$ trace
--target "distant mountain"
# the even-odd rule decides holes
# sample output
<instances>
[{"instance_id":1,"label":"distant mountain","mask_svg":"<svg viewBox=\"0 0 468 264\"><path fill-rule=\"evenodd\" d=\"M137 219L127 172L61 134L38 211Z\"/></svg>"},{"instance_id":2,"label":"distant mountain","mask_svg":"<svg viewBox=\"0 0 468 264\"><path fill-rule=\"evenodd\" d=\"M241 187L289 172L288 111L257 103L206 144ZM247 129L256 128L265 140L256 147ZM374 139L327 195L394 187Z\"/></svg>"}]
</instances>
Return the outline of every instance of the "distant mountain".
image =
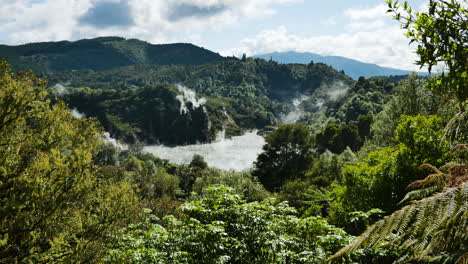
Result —
<instances>
[{"instance_id":1,"label":"distant mountain","mask_svg":"<svg viewBox=\"0 0 468 264\"><path fill-rule=\"evenodd\" d=\"M323 56L312 53L302 53L290 51L288 52L277 52L254 56L254 57L269 60L271 59L280 63L296 63L307 64L312 61L315 63L320 62L329 65L338 70L343 70L346 74L354 79L357 79L361 76L368 77L377 76L406 75L412 72L411 71L382 67L375 64L365 63L355 60L338 56Z\"/></svg>"},{"instance_id":2,"label":"distant mountain","mask_svg":"<svg viewBox=\"0 0 468 264\"><path fill-rule=\"evenodd\" d=\"M74 70L93 70L98 71L114 69L119 67L138 64L141 65L199 65L213 62L222 61L227 59L218 54L203 48L190 44L183 43L155 45L136 39L127 39L119 37L102 37L98 38L78 40L73 42L68 41L33 43L15 46L0 45L0 56L6 59L12 66L14 70L27 69L33 69L36 73L56 72Z\"/></svg>"}]
</instances>

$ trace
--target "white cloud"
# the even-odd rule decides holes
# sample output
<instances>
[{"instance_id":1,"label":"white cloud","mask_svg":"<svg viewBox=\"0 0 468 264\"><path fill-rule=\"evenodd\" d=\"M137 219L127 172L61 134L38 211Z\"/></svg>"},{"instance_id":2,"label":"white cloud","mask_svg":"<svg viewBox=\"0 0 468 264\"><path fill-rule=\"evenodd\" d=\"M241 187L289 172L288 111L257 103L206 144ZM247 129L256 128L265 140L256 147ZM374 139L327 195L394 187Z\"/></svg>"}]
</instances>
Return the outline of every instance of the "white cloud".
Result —
<instances>
[{"instance_id":1,"label":"white cloud","mask_svg":"<svg viewBox=\"0 0 468 264\"><path fill-rule=\"evenodd\" d=\"M385 26L385 22L382 20L376 20L372 21L354 21L347 25L347 28L352 31L364 31L377 30Z\"/></svg>"},{"instance_id":2,"label":"white cloud","mask_svg":"<svg viewBox=\"0 0 468 264\"><path fill-rule=\"evenodd\" d=\"M354 8L346 9L344 13L345 15L346 16L353 20L372 19L377 19L382 17L386 12L388 8L388 6L384 4L379 4L379 5L369 8Z\"/></svg>"},{"instance_id":3,"label":"white cloud","mask_svg":"<svg viewBox=\"0 0 468 264\"><path fill-rule=\"evenodd\" d=\"M240 19L246 19L273 14L276 11L272 8L273 4L281 4L302 1L300 0L179 0L175 1L159 0L43 0L39 2L30 2L30 0L0 0L0 34L5 36L9 44L18 44L41 41L73 40L106 35L115 35L132 38L137 38L158 43L179 41L189 35L196 39L199 34L207 30L220 30L226 25L237 23ZM118 16L105 16L107 7L113 7L122 14ZM122 15L129 15L128 19L122 21ZM115 27L110 19L116 19ZM100 22L99 19L108 19Z\"/></svg>"},{"instance_id":4,"label":"white cloud","mask_svg":"<svg viewBox=\"0 0 468 264\"><path fill-rule=\"evenodd\" d=\"M320 24L324 26L332 26L337 24L338 22L337 23L337 18L333 16L320 21Z\"/></svg>"},{"instance_id":5,"label":"white cloud","mask_svg":"<svg viewBox=\"0 0 468 264\"><path fill-rule=\"evenodd\" d=\"M346 57L369 63L374 63L381 66L412 70L419 70L419 66L413 65L417 58L412 47L408 46L408 40L403 36L404 31L400 27L399 23L391 19L391 16L386 14L385 6L381 5L365 9L349 9L345 10L344 14L348 20L348 24L343 26L345 30L344 33L335 35L307 36L299 36L294 34L290 34L285 26L280 26L276 29L260 31L255 37L242 39L239 47L222 52L222 54L239 56L244 53L248 55L262 54L278 51L276 52L292 51L317 53L321 55L330 55Z\"/></svg>"}]
</instances>

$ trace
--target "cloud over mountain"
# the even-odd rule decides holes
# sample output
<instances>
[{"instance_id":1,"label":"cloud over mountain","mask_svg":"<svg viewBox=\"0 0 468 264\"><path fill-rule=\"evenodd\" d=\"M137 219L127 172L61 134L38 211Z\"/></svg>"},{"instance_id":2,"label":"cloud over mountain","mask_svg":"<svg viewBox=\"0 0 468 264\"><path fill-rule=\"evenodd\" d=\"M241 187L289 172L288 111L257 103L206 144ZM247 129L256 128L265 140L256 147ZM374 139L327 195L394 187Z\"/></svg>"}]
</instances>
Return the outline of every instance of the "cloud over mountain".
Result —
<instances>
[{"instance_id":1,"label":"cloud over mountain","mask_svg":"<svg viewBox=\"0 0 468 264\"><path fill-rule=\"evenodd\" d=\"M230 49L223 51L222 54L240 56L244 53L248 55L265 54L265 53L293 51L300 52L310 52L324 55L341 56L358 60L369 63L377 64L381 66L398 68L402 69L419 71L419 67L414 65L417 58L413 51L413 47L408 46L408 41L403 35L403 31L397 22L393 20L390 15L386 15L386 10L385 6L380 4L375 6L367 8L362 8L348 9L344 11L343 16L345 23L345 32L339 34L314 36L300 36L289 32L288 28L283 25L273 29L263 30L253 37L242 39L238 48Z\"/></svg>"}]
</instances>

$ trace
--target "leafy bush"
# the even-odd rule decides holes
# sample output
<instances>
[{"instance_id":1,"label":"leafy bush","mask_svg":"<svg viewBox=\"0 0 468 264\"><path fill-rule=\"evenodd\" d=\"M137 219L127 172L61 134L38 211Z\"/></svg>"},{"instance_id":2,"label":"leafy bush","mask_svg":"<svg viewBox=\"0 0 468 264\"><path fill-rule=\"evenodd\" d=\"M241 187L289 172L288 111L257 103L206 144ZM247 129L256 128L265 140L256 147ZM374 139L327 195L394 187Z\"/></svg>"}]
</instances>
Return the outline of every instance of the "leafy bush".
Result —
<instances>
[{"instance_id":1,"label":"leafy bush","mask_svg":"<svg viewBox=\"0 0 468 264\"><path fill-rule=\"evenodd\" d=\"M344 167L342 185L334 184L335 199L332 205L331 216L334 223L345 226L349 223L347 213L355 211L365 211L375 208L379 208L389 213L398 208L398 204L406 194L406 186L415 180L422 178L425 174L418 166L428 162L439 167L452 159L448 145L442 139L442 120L435 116L424 117L420 116L413 117L407 116L402 116L402 120L395 132L398 145L372 152L363 160L355 164L350 164Z\"/></svg>"},{"instance_id":2,"label":"leafy bush","mask_svg":"<svg viewBox=\"0 0 468 264\"><path fill-rule=\"evenodd\" d=\"M195 201L183 204L180 209L190 217L184 220L178 220L171 216L165 217L162 225L153 223L154 219L149 216L147 222L136 225L132 225L122 231L119 246L108 253L107 262L132 263L318 263L325 260L330 254L349 241L350 237L343 231L330 225L323 218L313 217L301 219L294 216L295 211L285 203L277 203L271 199L260 202L247 203L230 188L221 186L207 188L205 197Z\"/></svg>"}]
</instances>

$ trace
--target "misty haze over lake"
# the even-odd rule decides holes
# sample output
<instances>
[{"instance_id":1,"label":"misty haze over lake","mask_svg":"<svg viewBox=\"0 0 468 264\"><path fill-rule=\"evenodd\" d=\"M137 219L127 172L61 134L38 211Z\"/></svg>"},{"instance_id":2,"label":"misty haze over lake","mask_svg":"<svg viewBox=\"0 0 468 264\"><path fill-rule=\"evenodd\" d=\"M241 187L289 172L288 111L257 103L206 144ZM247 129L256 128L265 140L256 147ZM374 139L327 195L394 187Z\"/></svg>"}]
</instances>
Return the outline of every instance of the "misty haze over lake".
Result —
<instances>
[{"instance_id":1,"label":"misty haze over lake","mask_svg":"<svg viewBox=\"0 0 468 264\"><path fill-rule=\"evenodd\" d=\"M225 139L223 138L218 141L208 144L187 145L187 146L168 147L163 145L145 146L143 150L163 159L167 159L176 164L189 164L195 154L202 155L210 167L214 167L226 170L230 170L241 171L252 168L254 162L262 151L262 148L265 143L264 137L257 135L256 131L252 131L240 136L233 137L230 139Z\"/></svg>"}]
</instances>

